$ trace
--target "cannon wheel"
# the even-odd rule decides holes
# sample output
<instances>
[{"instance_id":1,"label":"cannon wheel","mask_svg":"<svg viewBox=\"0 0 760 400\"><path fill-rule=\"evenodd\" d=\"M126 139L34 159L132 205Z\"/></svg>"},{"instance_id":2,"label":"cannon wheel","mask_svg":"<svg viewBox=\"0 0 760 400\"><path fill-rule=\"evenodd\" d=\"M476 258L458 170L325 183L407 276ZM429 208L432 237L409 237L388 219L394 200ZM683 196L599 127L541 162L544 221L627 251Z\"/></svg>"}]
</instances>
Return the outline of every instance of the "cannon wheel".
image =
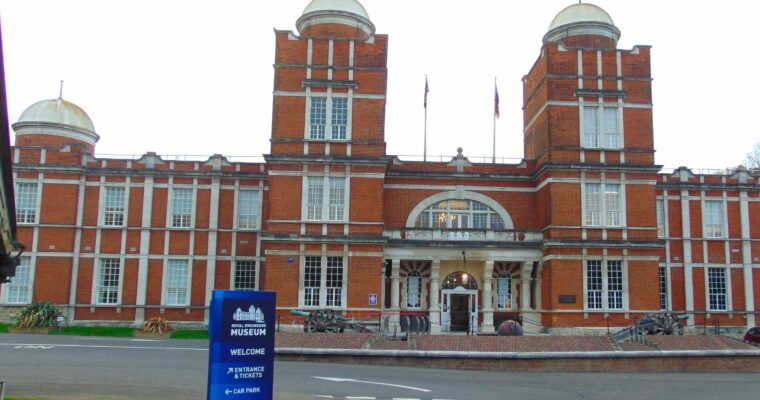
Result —
<instances>
[{"instance_id":1,"label":"cannon wheel","mask_svg":"<svg viewBox=\"0 0 760 400\"><path fill-rule=\"evenodd\" d=\"M336 314L333 310L319 310L311 313L304 321L304 332L310 333L319 332L343 333L344 329L343 325L338 322Z\"/></svg>"}]
</instances>

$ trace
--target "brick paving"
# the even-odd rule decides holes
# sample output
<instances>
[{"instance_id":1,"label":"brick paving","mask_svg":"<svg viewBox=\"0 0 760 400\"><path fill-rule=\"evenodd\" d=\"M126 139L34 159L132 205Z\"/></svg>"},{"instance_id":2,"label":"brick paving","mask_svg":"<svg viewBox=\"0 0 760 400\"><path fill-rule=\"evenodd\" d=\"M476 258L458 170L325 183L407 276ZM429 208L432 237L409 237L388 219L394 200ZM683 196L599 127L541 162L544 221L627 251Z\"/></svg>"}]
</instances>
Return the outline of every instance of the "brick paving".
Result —
<instances>
[{"instance_id":1,"label":"brick paving","mask_svg":"<svg viewBox=\"0 0 760 400\"><path fill-rule=\"evenodd\" d=\"M650 336L646 338L651 342L656 345L658 349L663 350L730 350L734 349L743 350L755 350L758 348L753 346L732 338L724 336L719 336L688 335L684 336Z\"/></svg>"}]
</instances>

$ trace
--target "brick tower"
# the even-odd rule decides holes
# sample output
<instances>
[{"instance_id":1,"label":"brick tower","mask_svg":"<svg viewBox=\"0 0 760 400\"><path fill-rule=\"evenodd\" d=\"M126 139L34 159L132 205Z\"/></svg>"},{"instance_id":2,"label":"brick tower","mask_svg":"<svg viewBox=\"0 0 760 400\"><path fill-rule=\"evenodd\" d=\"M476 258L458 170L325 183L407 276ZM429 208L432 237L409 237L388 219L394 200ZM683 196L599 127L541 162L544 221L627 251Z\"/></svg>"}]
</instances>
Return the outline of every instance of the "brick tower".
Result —
<instances>
[{"instance_id":1,"label":"brick tower","mask_svg":"<svg viewBox=\"0 0 760 400\"><path fill-rule=\"evenodd\" d=\"M368 302L368 294L376 293L381 284L383 241L383 186L387 164L384 135L387 71L387 36L375 34L375 28L363 6L354 0L312 0L297 21L298 35L288 31L276 31L276 49L274 69L274 95L270 154L266 155L269 182L262 239L265 260L261 278L261 289L278 291L278 307L310 309L328 308L354 312L379 310L379 305Z\"/></svg>"},{"instance_id":2,"label":"brick tower","mask_svg":"<svg viewBox=\"0 0 760 400\"><path fill-rule=\"evenodd\" d=\"M544 324L552 326L590 325L603 324L606 316L616 323L632 322L631 310L643 311L659 309L657 298L658 251L663 245L658 241L655 207L655 181L659 166L654 165L650 63L649 46L637 46L630 50L617 49L620 31L606 12L595 5L584 3L571 5L557 14L544 37L541 55L524 79L524 141L526 158L537 162L537 201L545 210L539 214L544 233L544 280L548 285L543 294Z\"/></svg>"}]
</instances>

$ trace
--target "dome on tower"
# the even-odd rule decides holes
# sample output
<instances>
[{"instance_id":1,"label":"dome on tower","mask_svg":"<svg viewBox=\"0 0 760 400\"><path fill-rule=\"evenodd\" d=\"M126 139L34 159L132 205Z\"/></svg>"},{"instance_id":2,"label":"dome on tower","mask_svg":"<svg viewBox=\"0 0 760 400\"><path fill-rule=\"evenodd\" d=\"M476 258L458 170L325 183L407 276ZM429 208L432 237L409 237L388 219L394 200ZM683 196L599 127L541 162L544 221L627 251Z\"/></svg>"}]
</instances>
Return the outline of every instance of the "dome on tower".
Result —
<instances>
[{"instance_id":1,"label":"dome on tower","mask_svg":"<svg viewBox=\"0 0 760 400\"><path fill-rule=\"evenodd\" d=\"M12 125L17 137L16 145L39 145L57 141L51 141L44 138L44 136L55 136L60 138L62 143L74 143L78 142L85 145L89 149L94 150L94 146L100 138L95 131L92 121L86 112L78 106L61 98L38 101L27 108L20 116L18 121Z\"/></svg>"},{"instance_id":2,"label":"dome on tower","mask_svg":"<svg viewBox=\"0 0 760 400\"><path fill-rule=\"evenodd\" d=\"M366 10L357 0L312 0L306 7L296 23L298 31L302 34L308 34L308 28L318 25L346 25L352 28L359 30L364 34L360 36L368 36L374 34L375 30L374 24L372 23ZM333 32L327 32L328 35Z\"/></svg>"},{"instance_id":3,"label":"dome on tower","mask_svg":"<svg viewBox=\"0 0 760 400\"><path fill-rule=\"evenodd\" d=\"M613 21L609 14L602 8L593 4L587 3L579 3L568 6L557 14L552 21L549 27L548 33L544 37L544 43L560 40L567 37L586 35L603 36L611 39L616 42L620 36L620 30L615 26Z\"/></svg>"}]
</instances>

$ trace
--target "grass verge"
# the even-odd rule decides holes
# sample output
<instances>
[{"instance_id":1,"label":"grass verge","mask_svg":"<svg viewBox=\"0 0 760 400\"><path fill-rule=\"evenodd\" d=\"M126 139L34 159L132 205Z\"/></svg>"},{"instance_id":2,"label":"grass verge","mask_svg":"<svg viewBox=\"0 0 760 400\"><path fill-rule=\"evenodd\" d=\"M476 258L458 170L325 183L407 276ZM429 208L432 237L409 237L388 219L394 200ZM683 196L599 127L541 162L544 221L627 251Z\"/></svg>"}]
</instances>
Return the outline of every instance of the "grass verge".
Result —
<instances>
[{"instance_id":1,"label":"grass verge","mask_svg":"<svg viewBox=\"0 0 760 400\"><path fill-rule=\"evenodd\" d=\"M208 331L206 330L183 329L179 329L172 332L170 337L173 339L209 339Z\"/></svg>"},{"instance_id":2,"label":"grass verge","mask_svg":"<svg viewBox=\"0 0 760 400\"><path fill-rule=\"evenodd\" d=\"M60 329L53 329L48 333L51 335L63 335L86 336L122 337L133 337L135 329L127 327L89 327L71 326L69 327L64 327Z\"/></svg>"},{"instance_id":3,"label":"grass verge","mask_svg":"<svg viewBox=\"0 0 760 400\"><path fill-rule=\"evenodd\" d=\"M8 333L8 329L10 325L8 324L0 324L0 333Z\"/></svg>"}]
</instances>

